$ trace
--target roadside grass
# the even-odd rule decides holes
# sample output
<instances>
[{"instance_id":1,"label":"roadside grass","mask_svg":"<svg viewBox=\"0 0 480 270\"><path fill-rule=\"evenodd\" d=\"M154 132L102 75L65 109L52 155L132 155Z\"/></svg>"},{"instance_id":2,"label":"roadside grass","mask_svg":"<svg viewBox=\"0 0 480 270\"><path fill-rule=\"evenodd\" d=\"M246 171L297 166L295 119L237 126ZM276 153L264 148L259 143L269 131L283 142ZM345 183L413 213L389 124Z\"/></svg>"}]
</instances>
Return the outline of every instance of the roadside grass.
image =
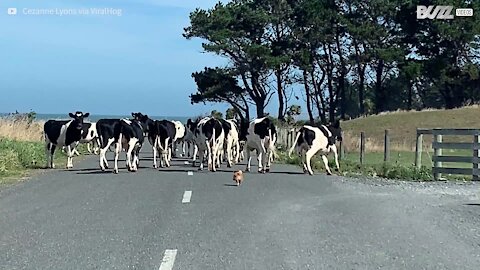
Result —
<instances>
[{"instance_id":1,"label":"roadside grass","mask_svg":"<svg viewBox=\"0 0 480 270\"><path fill-rule=\"evenodd\" d=\"M339 161L340 165L340 175L354 177L362 176L371 177L377 177L409 181L433 181L432 166L431 157L433 153L422 153L422 167L418 168L414 166L415 153L398 151L392 151L390 157L390 161L384 162L383 153L375 152L366 153L364 163L360 165L359 158L359 153L352 152L346 153L344 158ZM301 161L299 156L292 154L292 158L289 158L285 150L278 150L279 162L289 164L301 166ZM316 174L326 172L323 162L319 156L316 154L312 160L312 168ZM442 175L443 178L454 181L468 181L472 178L467 176L447 175ZM329 155L329 166L334 174L336 166L332 154ZM471 168L471 164L456 163L455 167ZM447 167L454 165L445 162L442 166ZM464 155L461 153L455 153L458 155Z\"/></svg>"},{"instance_id":2,"label":"roadside grass","mask_svg":"<svg viewBox=\"0 0 480 270\"><path fill-rule=\"evenodd\" d=\"M0 118L0 186L11 184L16 182L23 177L29 176L32 170L45 168L46 163L45 146L43 135L43 121L31 121L27 119ZM54 160L57 168L64 167L66 162L66 155L59 149L57 149ZM80 153L86 153L86 147L81 144L78 148ZM78 162L78 157L75 158Z\"/></svg>"}]
</instances>

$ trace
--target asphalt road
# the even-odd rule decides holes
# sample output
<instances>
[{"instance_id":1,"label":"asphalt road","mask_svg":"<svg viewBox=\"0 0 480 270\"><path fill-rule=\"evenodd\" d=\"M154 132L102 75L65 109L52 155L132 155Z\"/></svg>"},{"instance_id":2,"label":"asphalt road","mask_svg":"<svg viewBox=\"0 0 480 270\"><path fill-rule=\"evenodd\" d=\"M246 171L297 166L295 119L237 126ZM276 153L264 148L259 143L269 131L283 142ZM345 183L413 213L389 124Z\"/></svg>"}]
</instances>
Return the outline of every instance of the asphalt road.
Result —
<instances>
[{"instance_id":1,"label":"asphalt road","mask_svg":"<svg viewBox=\"0 0 480 270\"><path fill-rule=\"evenodd\" d=\"M97 157L90 157L82 162L74 162L76 168L72 170L55 169L24 182L0 191L0 269L202 269L473 269L480 270L480 184L426 184L402 183L379 180L358 180L321 174L310 176L302 174L300 168L274 164L270 174L262 175L255 172L246 174L244 183L239 187L233 185L231 169L225 168L215 173L197 170L177 159L171 168L156 170L152 168L151 152L143 153L140 170L136 173L127 173L122 160L120 175L99 172Z\"/></svg>"}]
</instances>

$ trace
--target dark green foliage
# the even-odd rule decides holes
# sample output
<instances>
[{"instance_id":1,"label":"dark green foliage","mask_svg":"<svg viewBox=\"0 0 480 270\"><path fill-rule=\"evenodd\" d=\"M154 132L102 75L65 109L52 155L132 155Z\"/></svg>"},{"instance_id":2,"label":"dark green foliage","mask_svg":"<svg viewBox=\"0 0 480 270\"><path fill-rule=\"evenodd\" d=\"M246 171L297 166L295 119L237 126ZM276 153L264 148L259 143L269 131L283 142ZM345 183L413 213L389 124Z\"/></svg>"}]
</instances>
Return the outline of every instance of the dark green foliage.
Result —
<instances>
[{"instance_id":1,"label":"dark green foliage","mask_svg":"<svg viewBox=\"0 0 480 270\"><path fill-rule=\"evenodd\" d=\"M475 11L473 17L457 17L452 20L416 19L416 5L452 5L456 8L472 8L480 11L480 1L453 0L236 0L226 4L218 4L210 10L196 10L190 14L190 26L185 29L185 38L202 37L204 50L228 58L230 64L228 69L207 69L201 73L214 81L210 84L196 78L199 93L192 95L192 102L228 102L245 117L249 118L249 103L256 107L257 116L265 116L264 108L276 92L279 103L278 118L284 122L289 107L286 89L292 84L297 85L294 96L303 96L306 101L306 109L311 123L317 119L325 123L339 117L343 119L397 109L452 108L480 102L480 15Z\"/></svg>"}]
</instances>

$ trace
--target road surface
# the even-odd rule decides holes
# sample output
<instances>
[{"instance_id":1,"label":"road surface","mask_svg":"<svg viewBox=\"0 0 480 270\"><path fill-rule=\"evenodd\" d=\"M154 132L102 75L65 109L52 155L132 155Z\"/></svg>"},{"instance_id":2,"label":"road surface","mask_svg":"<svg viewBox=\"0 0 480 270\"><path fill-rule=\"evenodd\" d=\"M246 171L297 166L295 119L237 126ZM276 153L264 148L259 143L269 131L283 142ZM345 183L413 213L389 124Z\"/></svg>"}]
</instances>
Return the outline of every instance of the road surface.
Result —
<instances>
[{"instance_id":1,"label":"road surface","mask_svg":"<svg viewBox=\"0 0 480 270\"><path fill-rule=\"evenodd\" d=\"M61 169L51 170L32 179L0 191L0 269L174 269L178 270L211 269L425 269L480 269L480 189L478 184L434 184L398 183L380 180L357 180L319 174L312 176L303 175L300 168L274 164L271 174L262 175L255 172L246 174L244 183L239 188L233 185L231 169L225 168L218 172L200 172L185 164L183 159L176 159L170 169L152 169L151 152L142 153L141 169L136 173L127 173L122 160L120 175L99 172L97 158L92 156L77 164L75 169L68 171Z\"/></svg>"}]
</instances>

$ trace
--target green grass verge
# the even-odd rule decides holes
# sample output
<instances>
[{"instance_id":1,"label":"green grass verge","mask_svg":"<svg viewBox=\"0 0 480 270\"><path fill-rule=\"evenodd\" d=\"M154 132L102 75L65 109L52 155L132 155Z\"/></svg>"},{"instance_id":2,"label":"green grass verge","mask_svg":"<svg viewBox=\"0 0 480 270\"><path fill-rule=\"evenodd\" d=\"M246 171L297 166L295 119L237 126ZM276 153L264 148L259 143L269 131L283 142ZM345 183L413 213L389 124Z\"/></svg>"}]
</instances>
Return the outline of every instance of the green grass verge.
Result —
<instances>
[{"instance_id":1,"label":"green grass verge","mask_svg":"<svg viewBox=\"0 0 480 270\"><path fill-rule=\"evenodd\" d=\"M379 177L390 179L394 179L410 181L433 181L431 158L431 153L424 153L422 160L422 167L417 169L414 165L414 153L406 152L392 152L390 162L383 162L383 153L366 153L364 164L359 163L359 153L348 153L343 160L340 160L340 174L344 176L356 176ZM279 157L279 162L300 166L301 162L300 157L292 155L290 159L285 151L280 150L278 153ZM324 173L325 169L323 163L319 157L315 156L312 160L312 169L317 173ZM448 180L471 180L471 177L448 175L441 175ZM335 166L333 156L329 155L329 165L333 172ZM463 165L468 167L468 164Z\"/></svg>"},{"instance_id":2,"label":"green grass verge","mask_svg":"<svg viewBox=\"0 0 480 270\"><path fill-rule=\"evenodd\" d=\"M27 175L31 170L45 168L46 163L45 150L45 144L42 142L28 142L12 140L10 139L0 138L0 185L10 184L16 182L20 178ZM66 160L66 155L57 149L54 160L57 167L61 167L65 166ZM79 153L85 153L84 147L82 144L79 148Z\"/></svg>"}]
</instances>

